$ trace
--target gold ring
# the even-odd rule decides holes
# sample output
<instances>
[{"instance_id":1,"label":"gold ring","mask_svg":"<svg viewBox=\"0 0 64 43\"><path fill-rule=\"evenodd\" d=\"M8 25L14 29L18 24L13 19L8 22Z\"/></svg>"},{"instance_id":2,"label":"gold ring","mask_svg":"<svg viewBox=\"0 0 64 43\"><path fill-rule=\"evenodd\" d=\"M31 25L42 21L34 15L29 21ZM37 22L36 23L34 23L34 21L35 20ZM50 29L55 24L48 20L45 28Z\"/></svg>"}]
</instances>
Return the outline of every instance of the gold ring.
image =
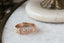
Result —
<instances>
[{"instance_id":1,"label":"gold ring","mask_svg":"<svg viewBox=\"0 0 64 43\"><path fill-rule=\"evenodd\" d=\"M27 34L35 32L37 28L36 28L35 24L31 23L19 23L21 24L17 24L15 27L15 31L20 34Z\"/></svg>"}]
</instances>

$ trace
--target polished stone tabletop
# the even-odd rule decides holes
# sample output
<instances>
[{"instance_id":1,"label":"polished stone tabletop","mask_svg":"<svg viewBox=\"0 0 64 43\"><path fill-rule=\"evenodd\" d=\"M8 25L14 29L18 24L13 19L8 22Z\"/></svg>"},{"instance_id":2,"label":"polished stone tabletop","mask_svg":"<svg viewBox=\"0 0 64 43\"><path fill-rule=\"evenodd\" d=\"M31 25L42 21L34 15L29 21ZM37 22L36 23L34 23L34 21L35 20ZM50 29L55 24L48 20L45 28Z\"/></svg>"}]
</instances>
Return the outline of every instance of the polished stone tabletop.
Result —
<instances>
[{"instance_id":1,"label":"polished stone tabletop","mask_svg":"<svg viewBox=\"0 0 64 43\"><path fill-rule=\"evenodd\" d=\"M29 17L28 16L26 13L25 9L26 3L24 5L19 7L10 17L7 22L4 28L4 30L2 40L3 43L64 43L64 24L56 24L46 23L38 21L35 20ZM37 32L33 34L25 35L21 35L17 34L14 30L15 25L19 23L23 23L21 22L28 22L36 24L37 28Z\"/></svg>"}]
</instances>

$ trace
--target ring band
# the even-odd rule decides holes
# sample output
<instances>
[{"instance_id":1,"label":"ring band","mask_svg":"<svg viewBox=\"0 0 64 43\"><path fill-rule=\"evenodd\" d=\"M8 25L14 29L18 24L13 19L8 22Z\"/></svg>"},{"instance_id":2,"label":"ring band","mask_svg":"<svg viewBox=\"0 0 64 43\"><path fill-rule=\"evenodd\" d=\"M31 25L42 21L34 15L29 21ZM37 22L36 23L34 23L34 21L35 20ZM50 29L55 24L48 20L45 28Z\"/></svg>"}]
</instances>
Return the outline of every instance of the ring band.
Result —
<instances>
[{"instance_id":1,"label":"ring band","mask_svg":"<svg viewBox=\"0 0 64 43\"><path fill-rule=\"evenodd\" d=\"M21 24L17 24L15 27L15 31L20 34L27 34L32 33L36 31L36 27L35 24L31 23L20 23Z\"/></svg>"}]
</instances>

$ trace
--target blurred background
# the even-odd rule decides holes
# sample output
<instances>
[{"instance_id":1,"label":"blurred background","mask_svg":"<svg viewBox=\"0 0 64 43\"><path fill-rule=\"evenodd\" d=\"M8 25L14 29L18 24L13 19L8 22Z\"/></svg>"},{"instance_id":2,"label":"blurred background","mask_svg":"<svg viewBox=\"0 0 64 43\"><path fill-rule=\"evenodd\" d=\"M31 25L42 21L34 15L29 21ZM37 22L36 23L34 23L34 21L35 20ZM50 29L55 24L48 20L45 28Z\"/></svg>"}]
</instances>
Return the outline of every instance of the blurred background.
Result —
<instances>
[{"instance_id":1,"label":"blurred background","mask_svg":"<svg viewBox=\"0 0 64 43\"><path fill-rule=\"evenodd\" d=\"M0 22L2 18L3 19L6 14L11 12L11 10L13 10L17 5L23 1L26 1L24 0L0 0Z\"/></svg>"}]
</instances>

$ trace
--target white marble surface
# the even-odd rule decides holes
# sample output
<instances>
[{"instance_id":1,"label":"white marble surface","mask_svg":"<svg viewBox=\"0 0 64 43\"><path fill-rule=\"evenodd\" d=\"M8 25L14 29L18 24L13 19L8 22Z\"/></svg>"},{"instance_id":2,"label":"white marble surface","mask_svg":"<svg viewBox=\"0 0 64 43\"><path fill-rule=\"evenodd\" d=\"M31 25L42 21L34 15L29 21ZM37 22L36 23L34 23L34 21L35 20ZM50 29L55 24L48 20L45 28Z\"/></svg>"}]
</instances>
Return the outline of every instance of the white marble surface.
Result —
<instances>
[{"instance_id":1,"label":"white marble surface","mask_svg":"<svg viewBox=\"0 0 64 43\"><path fill-rule=\"evenodd\" d=\"M4 30L2 40L3 43L64 43L64 24L53 24L45 23L37 21L34 20L28 17L25 10L25 3L24 5L19 7L11 16L7 22L4 28ZM25 35L21 35L17 34L14 30L15 25L19 23L23 23L21 22L26 22L35 23L37 27L38 30L39 31L33 34Z\"/></svg>"},{"instance_id":2,"label":"white marble surface","mask_svg":"<svg viewBox=\"0 0 64 43\"><path fill-rule=\"evenodd\" d=\"M56 10L46 9L42 7L41 7L40 3L42 2L39 1L33 1L29 2L26 6L26 11L29 16L34 19L41 21L47 22L51 22L55 23L64 22L64 10Z\"/></svg>"}]
</instances>

